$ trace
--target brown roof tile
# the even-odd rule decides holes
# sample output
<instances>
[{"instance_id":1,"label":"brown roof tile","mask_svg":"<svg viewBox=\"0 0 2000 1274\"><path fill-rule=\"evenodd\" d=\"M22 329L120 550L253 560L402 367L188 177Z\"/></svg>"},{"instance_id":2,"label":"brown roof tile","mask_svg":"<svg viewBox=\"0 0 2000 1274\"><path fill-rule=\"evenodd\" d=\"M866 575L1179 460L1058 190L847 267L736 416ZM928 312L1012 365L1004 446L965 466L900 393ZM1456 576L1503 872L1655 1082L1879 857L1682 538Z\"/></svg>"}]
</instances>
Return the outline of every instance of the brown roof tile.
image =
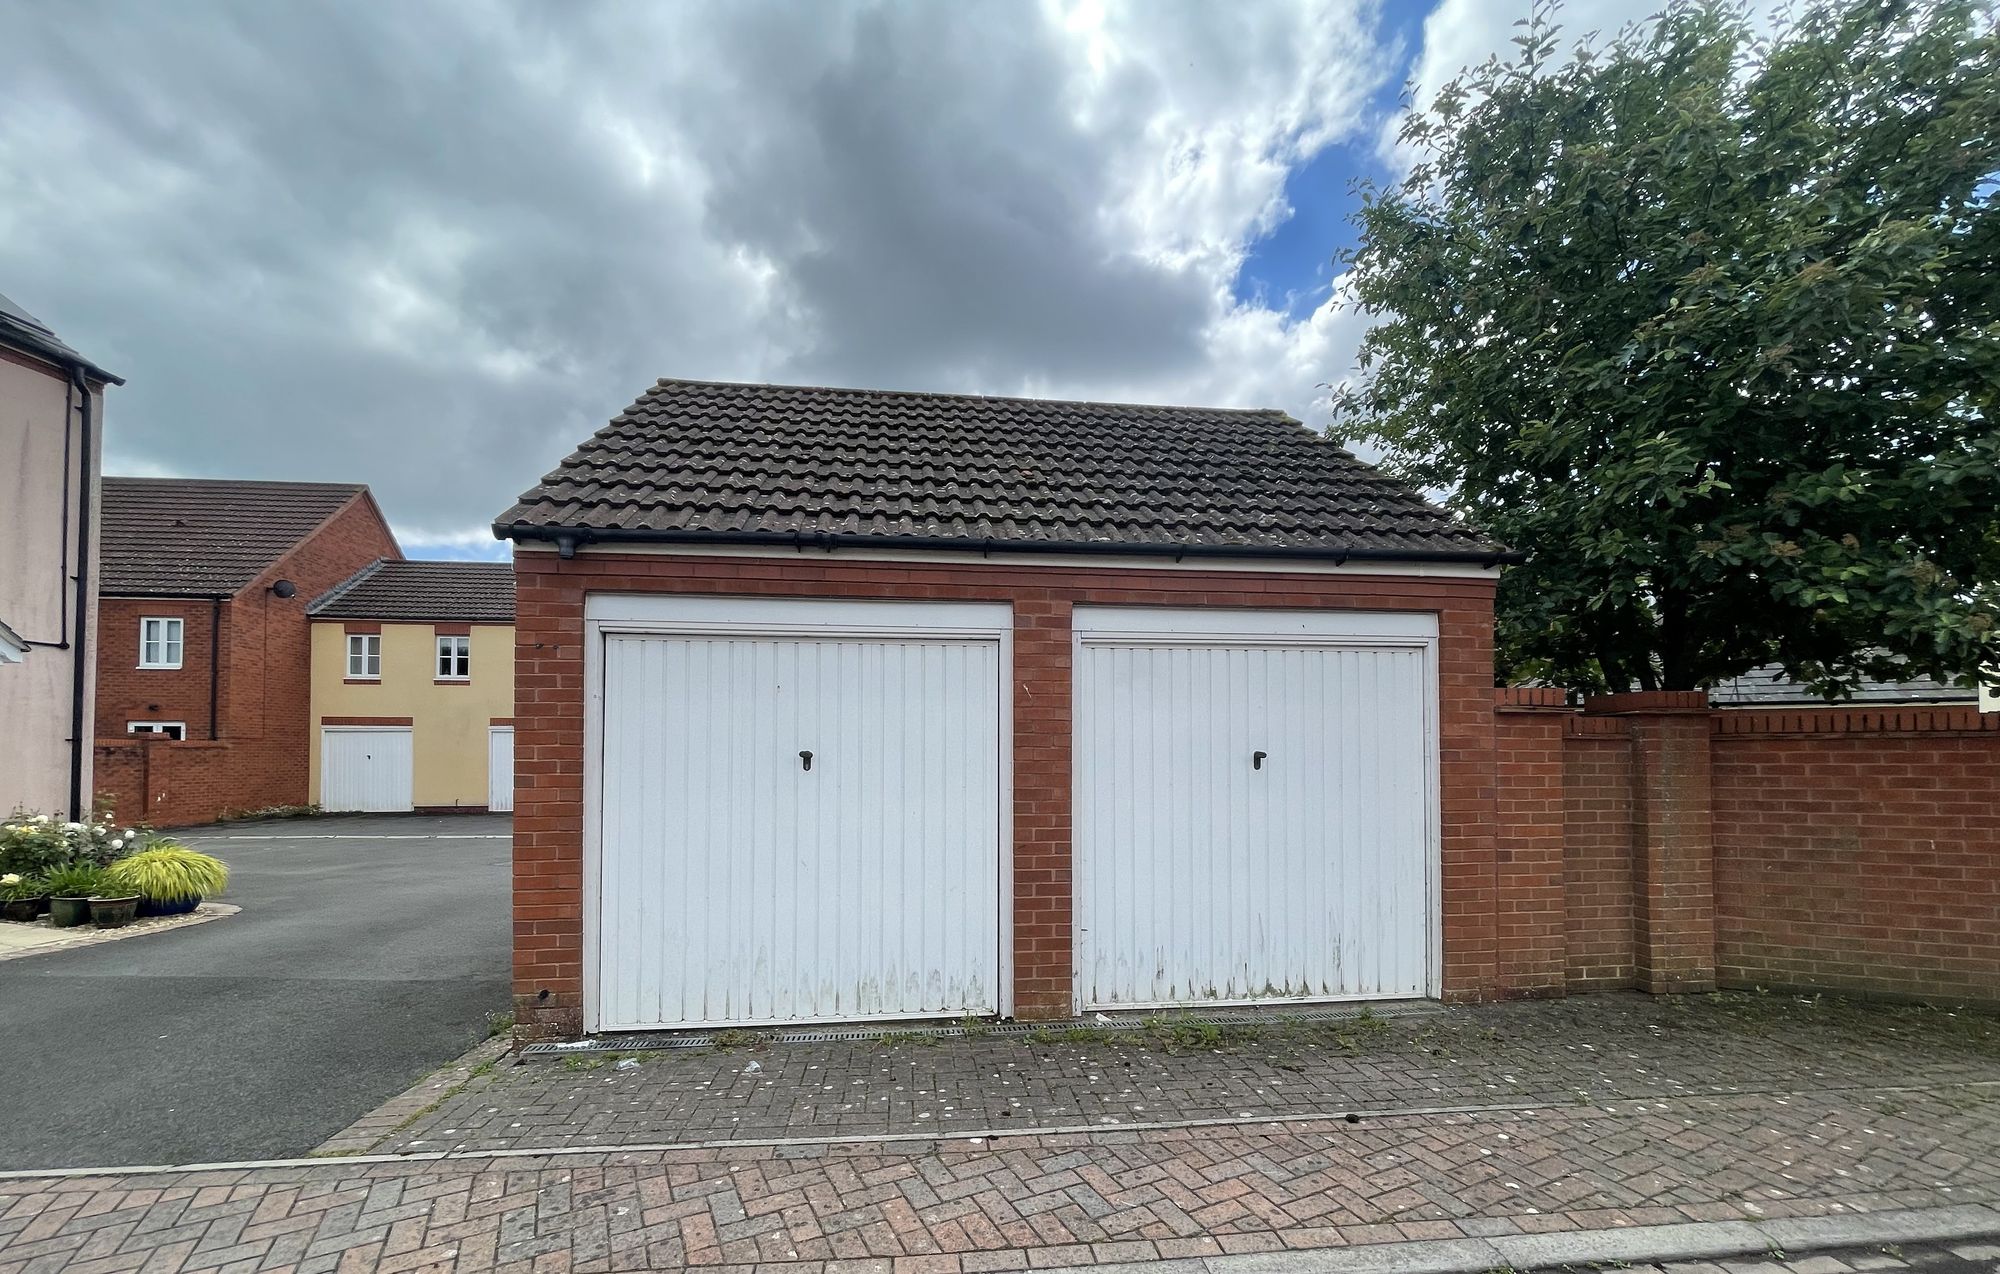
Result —
<instances>
[{"instance_id":1,"label":"brown roof tile","mask_svg":"<svg viewBox=\"0 0 2000 1274\"><path fill-rule=\"evenodd\" d=\"M580 538L787 539L828 534L934 547L1100 546L1106 551L1283 551L1325 555L1490 555L1504 551L1421 497L1280 412L1073 402L921 393L661 380L520 498L494 525L502 538L552 538L557 531L581 532Z\"/></svg>"},{"instance_id":2,"label":"brown roof tile","mask_svg":"<svg viewBox=\"0 0 2000 1274\"><path fill-rule=\"evenodd\" d=\"M427 621L510 624L514 621L515 585L512 562L380 560L370 565L307 607L313 618Z\"/></svg>"},{"instance_id":3,"label":"brown roof tile","mask_svg":"<svg viewBox=\"0 0 2000 1274\"><path fill-rule=\"evenodd\" d=\"M356 484L108 477L102 480L102 551L99 592L108 596L189 595L231 595L249 583L367 487Z\"/></svg>"}]
</instances>

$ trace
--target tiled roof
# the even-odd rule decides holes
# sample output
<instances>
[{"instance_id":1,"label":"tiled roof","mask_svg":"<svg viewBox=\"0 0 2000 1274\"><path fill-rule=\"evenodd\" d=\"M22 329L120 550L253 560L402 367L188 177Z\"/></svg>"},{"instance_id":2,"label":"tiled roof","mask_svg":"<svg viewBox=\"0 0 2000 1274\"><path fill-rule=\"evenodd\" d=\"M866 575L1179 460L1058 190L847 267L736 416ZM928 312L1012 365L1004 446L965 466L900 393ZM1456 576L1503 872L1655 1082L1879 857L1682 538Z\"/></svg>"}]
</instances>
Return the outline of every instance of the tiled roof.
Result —
<instances>
[{"instance_id":1,"label":"tiled roof","mask_svg":"<svg viewBox=\"0 0 2000 1274\"><path fill-rule=\"evenodd\" d=\"M102 482L102 559L99 591L105 595L231 595L246 585L367 487L355 484L107 477Z\"/></svg>"},{"instance_id":2,"label":"tiled roof","mask_svg":"<svg viewBox=\"0 0 2000 1274\"><path fill-rule=\"evenodd\" d=\"M1832 700L1785 676L1780 665L1767 665L1716 684L1709 691L1712 704L1728 707L1758 707L1830 703L1847 704L1969 703L1979 700L1975 689L1949 685L1924 676L1904 681L1866 680L1844 699Z\"/></svg>"},{"instance_id":3,"label":"tiled roof","mask_svg":"<svg viewBox=\"0 0 2000 1274\"><path fill-rule=\"evenodd\" d=\"M0 345L11 346L64 365L79 367L90 377L122 385L124 380L99 368L56 336L48 325L23 309L4 295L0 295Z\"/></svg>"},{"instance_id":4,"label":"tiled roof","mask_svg":"<svg viewBox=\"0 0 2000 1274\"><path fill-rule=\"evenodd\" d=\"M1421 497L1278 411L1252 411L662 380L587 441L495 522L496 535L515 538L649 538L730 542L832 535L924 547L1100 548L1106 551L1275 551L1323 555L1488 557L1502 550Z\"/></svg>"},{"instance_id":5,"label":"tiled roof","mask_svg":"<svg viewBox=\"0 0 2000 1274\"><path fill-rule=\"evenodd\" d=\"M429 621L510 624L514 621L515 584L511 562L417 561L382 559L368 566L308 606L308 614L316 618Z\"/></svg>"}]
</instances>

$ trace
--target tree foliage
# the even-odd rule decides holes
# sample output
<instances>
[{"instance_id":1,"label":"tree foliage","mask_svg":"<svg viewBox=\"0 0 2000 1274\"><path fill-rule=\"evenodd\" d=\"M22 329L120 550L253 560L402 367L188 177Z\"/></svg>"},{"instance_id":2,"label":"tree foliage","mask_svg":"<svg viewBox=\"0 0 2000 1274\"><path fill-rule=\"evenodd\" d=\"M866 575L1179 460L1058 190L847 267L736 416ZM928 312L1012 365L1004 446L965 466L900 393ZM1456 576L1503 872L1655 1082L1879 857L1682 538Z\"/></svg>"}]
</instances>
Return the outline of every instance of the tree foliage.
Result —
<instances>
[{"instance_id":1,"label":"tree foliage","mask_svg":"<svg viewBox=\"0 0 2000 1274\"><path fill-rule=\"evenodd\" d=\"M1540 678L1592 690L1700 688L1768 662L1836 694L1866 676L1924 673L1966 684L2000 654L2000 440L1992 422L2000 365L2000 49L1991 12L1972 0L1838 0L1805 7L1774 36L1757 39L1740 9L1676 2L1654 21L1559 57L1558 13L1544 6L1523 27L1514 56L1469 71L1403 127L1407 178L1363 193L1360 247L1344 256L1352 302L1375 316L1355 379L1336 393L1341 433L1383 447L1390 469L1436 492L1470 520L1531 556L1501 582L1498 644L1502 679Z\"/></svg>"}]
</instances>

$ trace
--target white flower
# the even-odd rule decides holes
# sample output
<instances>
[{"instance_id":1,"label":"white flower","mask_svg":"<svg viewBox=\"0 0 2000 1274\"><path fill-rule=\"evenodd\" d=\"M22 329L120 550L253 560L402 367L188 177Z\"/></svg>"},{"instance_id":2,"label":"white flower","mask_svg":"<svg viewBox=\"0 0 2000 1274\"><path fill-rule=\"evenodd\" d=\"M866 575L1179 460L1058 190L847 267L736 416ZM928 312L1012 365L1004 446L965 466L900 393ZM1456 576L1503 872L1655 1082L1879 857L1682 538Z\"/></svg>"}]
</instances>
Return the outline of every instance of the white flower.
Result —
<instances>
[{"instance_id":1,"label":"white flower","mask_svg":"<svg viewBox=\"0 0 2000 1274\"><path fill-rule=\"evenodd\" d=\"M73 832L85 831L85 825L79 822L69 822L64 825L66 831Z\"/></svg>"},{"instance_id":2,"label":"white flower","mask_svg":"<svg viewBox=\"0 0 2000 1274\"><path fill-rule=\"evenodd\" d=\"M7 873L0 876L0 885L12 886L21 883L22 877L17 873Z\"/></svg>"},{"instance_id":3,"label":"white flower","mask_svg":"<svg viewBox=\"0 0 2000 1274\"><path fill-rule=\"evenodd\" d=\"M125 841L121 838L115 838L110 843L110 847L114 849L119 849L123 848Z\"/></svg>"},{"instance_id":4,"label":"white flower","mask_svg":"<svg viewBox=\"0 0 2000 1274\"><path fill-rule=\"evenodd\" d=\"M49 816L44 814L39 814L34 817L34 822L38 824L46 824L51 821Z\"/></svg>"}]
</instances>

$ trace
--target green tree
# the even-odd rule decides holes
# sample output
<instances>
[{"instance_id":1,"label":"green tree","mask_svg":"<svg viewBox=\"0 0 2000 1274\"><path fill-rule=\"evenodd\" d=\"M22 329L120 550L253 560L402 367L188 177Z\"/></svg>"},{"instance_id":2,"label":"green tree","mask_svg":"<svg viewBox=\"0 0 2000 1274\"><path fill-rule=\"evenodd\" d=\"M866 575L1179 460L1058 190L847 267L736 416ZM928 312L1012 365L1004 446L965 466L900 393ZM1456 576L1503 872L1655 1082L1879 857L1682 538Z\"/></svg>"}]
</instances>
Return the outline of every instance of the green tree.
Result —
<instances>
[{"instance_id":1,"label":"green tree","mask_svg":"<svg viewBox=\"0 0 2000 1274\"><path fill-rule=\"evenodd\" d=\"M2000 365L2000 229L1994 195L2000 159L2000 46L1991 9L1968 0L1845 0L1812 5L1762 40L1735 7L1677 2L1654 21L1560 57L1555 10L1541 7L1523 27L1515 55L1467 72L1403 127L1407 178L1363 191L1360 247L1343 255L1351 301L1373 316L1355 379L1337 391L1337 433L1381 446L1392 470L1436 492L1470 520L1531 556L1499 586L1499 675L1602 690L1699 688L1768 662L1836 694L1864 677L1920 672L1967 684L2000 654L2000 441L1992 422Z\"/></svg>"}]
</instances>

